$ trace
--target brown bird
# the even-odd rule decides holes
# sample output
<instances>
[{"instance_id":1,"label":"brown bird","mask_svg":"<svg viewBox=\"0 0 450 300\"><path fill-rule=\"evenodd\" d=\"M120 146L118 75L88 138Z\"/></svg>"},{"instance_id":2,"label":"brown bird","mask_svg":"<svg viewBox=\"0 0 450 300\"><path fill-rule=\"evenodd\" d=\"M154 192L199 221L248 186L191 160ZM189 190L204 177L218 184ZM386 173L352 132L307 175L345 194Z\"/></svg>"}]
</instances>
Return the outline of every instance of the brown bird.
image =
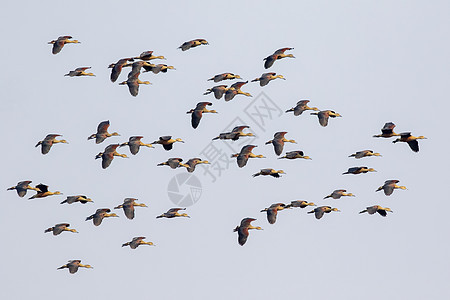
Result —
<instances>
[{"instance_id":1,"label":"brown bird","mask_svg":"<svg viewBox=\"0 0 450 300\"><path fill-rule=\"evenodd\" d=\"M349 157L355 157L357 159L364 158L362 157L377 156L383 156L379 153L375 153L371 150L362 150L364 151L359 151L355 153L350 155Z\"/></svg>"},{"instance_id":2,"label":"brown bird","mask_svg":"<svg viewBox=\"0 0 450 300\"><path fill-rule=\"evenodd\" d=\"M167 218L184 217L191 218L185 213L178 213L178 211L182 210L186 210L186 208L172 208L167 211L167 212L160 215L155 218L163 218L163 217Z\"/></svg>"},{"instance_id":3,"label":"brown bird","mask_svg":"<svg viewBox=\"0 0 450 300\"><path fill-rule=\"evenodd\" d=\"M304 152L299 150L295 151L286 152L286 155L279 158L277 159L295 159L299 158L311 160L312 159L308 156L304 156Z\"/></svg>"},{"instance_id":4,"label":"brown bird","mask_svg":"<svg viewBox=\"0 0 450 300\"><path fill-rule=\"evenodd\" d=\"M140 72L136 72L138 73L135 73L125 81L124 81L118 84L120 85L124 85L126 84L128 86L130 94L135 97L138 95L139 91L139 85L142 84L150 85L151 83L148 81L142 81L138 78L140 74Z\"/></svg>"},{"instance_id":5,"label":"brown bird","mask_svg":"<svg viewBox=\"0 0 450 300\"><path fill-rule=\"evenodd\" d=\"M417 140L420 139L426 139L426 137L422 136L415 137L411 135L411 132L405 132L400 134L400 137L393 141L393 143L402 142L407 142L412 151L417 152L419 152L419 145Z\"/></svg>"},{"instance_id":6,"label":"brown bird","mask_svg":"<svg viewBox=\"0 0 450 300\"><path fill-rule=\"evenodd\" d=\"M287 205L286 204L286 208L297 207L304 208L308 206L317 206L314 203L305 201L303 200L294 200L296 201L291 201L291 203Z\"/></svg>"},{"instance_id":7,"label":"brown bird","mask_svg":"<svg viewBox=\"0 0 450 300\"><path fill-rule=\"evenodd\" d=\"M113 134L108 133L108 129L110 125L110 121L108 120L100 123L97 128L97 133L95 133L88 137L88 140L96 138L96 144L102 143L106 138L113 136L119 136L121 135L116 132L111 133Z\"/></svg>"},{"instance_id":8,"label":"brown bird","mask_svg":"<svg viewBox=\"0 0 450 300\"><path fill-rule=\"evenodd\" d=\"M251 229L262 230L262 228L258 226L259 227L255 227L251 225L251 222L255 221L257 219L251 218L244 218L241 222L239 226L238 226L232 231L237 232L238 232L238 243L242 246L245 244L249 235L249 231L247 230Z\"/></svg>"},{"instance_id":9,"label":"brown bird","mask_svg":"<svg viewBox=\"0 0 450 300\"><path fill-rule=\"evenodd\" d=\"M189 41L183 43L178 49L180 49L183 51L189 50L191 48L198 47L196 46L203 45L208 45L208 42L204 39L197 39Z\"/></svg>"},{"instance_id":10,"label":"brown bird","mask_svg":"<svg viewBox=\"0 0 450 300\"><path fill-rule=\"evenodd\" d=\"M68 72L70 73L63 75L66 76L72 77L79 76L96 76L93 73L89 72L85 72L86 70L92 68L90 67L79 67L74 70Z\"/></svg>"},{"instance_id":11,"label":"brown bird","mask_svg":"<svg viewBox=\"0 0 450 300\"><path fill-rule=\"evenodd\" d=\"M168 70L173 69L171 70L176 70L174 66L169 66L166 64L158 64L156 65L152 64L149 66L144 66L145 71L143 72L154 72L152 73L157 74L161 72L163 73L167 73Z\"/></svg>"},{"instance_id":12,"label":"brown bird","mask_svg":"<svg viewBox=\"0 0 450 300\"><path fill-rule=\"evenodd\" d=\"M241 149L240 153L234 154L230 157L237 157L237 163L240 168L244 167L246 165L249 158L266 158L262 155L256 155L252 153L252 150L256 147L258 147L255 145L246 145Z\"/></svg>"},{"instance_id":13,"label":"brown bird","mask_svg":"<svg viewBox=\"0 0 450 300\"><path fill-rule=\"evenodd\" d=\"M28 199L42 198L53 195L61 195L62 193L58 191L52 192L48 191L48 186L41 183L42 184L37 185L36 188L37 193Z\"/></svg>"},{"instance_id":14,"label":"brown bird","mask_svg":"<svg viewBox=\"0 0 450 300\"><path fill-rule=\"evenodd\" d=\"M180 138L172 139L172 136L163 136L159 137L159 140L153 142L152 144L161 144L166 151L168 151L172 149L175 142L180 142L184 143L184 141Z\"/></svg>"},{"instance_id":15,"label":"brown bird","mask_svg":"<svg viewBox=\"0 0 450 300\"><path fill-rule=\"evenodd\" d=\"M167 59L163 56L154 56L153 53L155 51L143 51L138 57L134 57L134 59L140 59L146 61L156 59Z\"/></svg>"},{"instance_id":16,"label":"brown bird","mask_svg":"<svg viewBox=\"0 0 450 300\"><path fill-rule=\"evenodd\" d=\"M93 203L93 201L89 198L83 195L78 195L74 196L68 196L67 199L66 199L59 204L66 204L64 203L71 204L77 202L79 202L83 204L85 204L89 202Z\"/></svg>"},{"instance_id":17,"label":"brown bird","mask_svg":"<svg viewBox=\"0 0 450 300\"><path fill-rule=\"evenodd\" d=\"M313 115L317 115L319 119L319 122L321 126L325 127L328 125L328 121L329 117L335 118L336 117L342 117L340 114L330 110L324 110L326 111L322 111L311 113L309 114Z\"/></svg>"},{"instance_id":18,"label":"brown bird","mask_svg":"<svg viewBox=\"0 0 450 300\"><path fill-rule=\"evenodd\" d=\"M270 55L264 59L265 63L264 64L265 69L267 69L271 67L277 59L278 60L287 57L296 58L291 54L284 54L285 51L295 49L293 48L282 48L272 53L274 54Z\"/></svg>"},{"instance_id":19,"label":"brown bird","mask_svg":"<svg viewBox=\"0 0 450 300\"><path fill-rule=\"evenodd\" d=\"M230 86L225 93L225 101L229 101L233 99L236 95L241 94L249 97L253 97L252 96L250 93L241 91L241 87L249 82L247 81L245 82L237 82Z\"/></svg>"},{"instance_id":20,"label":"brown bird","mask_svg":"<svg viewBox=\"0 0 450 300\"><path fill-rule=\"evenodd\" d=\"M283 203L277 203L270 205L271 206L260 211L262 212L267 212L267 219L269 223L270 224L274 224L276 221L278 211L288 208L291 208L289 207Z\"/></svg>"},{"instance_id":21,"label":"brown bird","mask_svg":"<svg viewBox=\"0 0 450 300\"><path fill-rule=\"evenodd\" d=\"M329 195L325 197L324 198L324 199L331 198L336 199L340 199L342 196L346 196L355 197L355 195L351 193L346 193L347 190L343 189L338 189L340 190L335 190Z\"/></svg>"},{"instance_id":22,"label":"brown bird","mask_svg":"<svg viewBox=\"0 0 450 300\"><path fill-rule=\"evenodd\" d=\"M381 128L382 134L377 135L373 135L373 137L378 137L389 138L394 136L398 136L400 135L396 133L392 130L397 126L394 123L390 122L386 123L382 129Z\"/></svg>"},{"instance_id":23,"label":"brown bird","mask_svg":"<svg viewBox=\"0 0 450 300\"><path fill-rule=\"evenodd\" d=\"M359 214L367 212L371 215L376 213L377 211L381 216L385 217L387 216L387 212L391 212L393 211L389 208L384 208L378 205L374 205L374 206L367 207L366 209L358 213L361 213Z\"/></svg>"},{"instance_id":24,"label":"brown bird","mask_svg":"<svg viewBox=\"0 0 450 300\"><path fill-rule=\"evenodd\" d=\"M97 209L95 213L86 218L86 222L87 221L92 219L95 226L99 226L102 222L103 219L109 217L117 217L119 216L114 213L109 214L110 211L111 213L111 210L107 208L102 208L104 209Z\"/></svg>"},{"instance_id":25,"label":"brown bird","mask_svg":"<svg viewBox=\"0 0 450 300\"><path fill-rule=\"evenodd\" d=\"M36 187L29 186L32 181L20 181L22 182L18 182L17 185L9 188L6 190L16 190L19 197L24 197L26 194L28 189L29 190L33 190L39 192L40 190Z\"/></svg>"},{"instance_id":26,"label":"brown bird","mask_svg":"<svg viewBox=\"0 0 450 300\"><path fill-rule=\"evenodd\" d=\"M394 189L400 189L404 190L408 189L404 186L399 186L396 184L400 181L398 180L386 180L383 186L381 186L375 191L377 192L383 190L385 195L388 196L389 196L393 193Z\"/></svg>"},{"instance_id":27,"label":"brown bird","mask_svg":"<svg viewBox=\"0 0 450 300\"><path fill-rule=\"evenodd\" d=\"M181 163L184 160L180 158L170 158L165 162L160 163L156 166L162 166L166 165L173 169L174 169L178 168L182 166L183 167L189 168L191 166Z\"/></svg>"},{"instance_id":28,"label":"brown bird","mask_svg":"<svg viewBox=\"0 0 450 300\"><path fill-rule=\"evenodd\" d=\"M261 87L265 86L272 80L279 78L285 80L287 80L282 76L284 75L276 75L276 73L273 72L269 73L265 73L261 75L261 77L255 79L250 82L255 82L259 81Z\"/></svg>"},{"instance_id":29,"label":"brown bird","mask_svg":"<svg viewBox=\"0 0 450 300\"><path fill-rule=\"evenodd\" d=\"M50 150L53 144L60 143L64 143L68 144L69 143L65 140L56 140L56 137L62 136L63 135L55 134L48 134L44 139L44 140L38 142L35 146L35 147L42 146L41 149L41 153L43 154L47 154Z\"/></svg>"},{"instance_id":30,"label":"brown bird","mask_svg":"<svg viewBox=\"0 0 450 300\"><path fill-rule=\"evenodd\" d=\"M224 73L216 75L209 79L207 80L209 81L213 80L215 83L219 82L223 80L228 80L241 79L240 75L236 75L232 73Z\"/></svg>"},{"instance_id":31,"label":"brown bird","mask_svg":"<svg viewBox=\"0 0 450 300\"><path fill-rule=\"evenodd\" d=\"M214 86L214 87L207 90L203 95L207 95L213 92L216 99L220 99L226 92L228 90L227 85L217 85L219 86Z\"/></svg>"},{"instance_id":32,"label":"brown bird","mask_svg":"<svg viewBox=\"0 0 450 300\"><path fill-rule=\"evenodd\" d=\"M377 171L372 168L364 167L350 167L347 172L342 173L343 175L346 174L358 174L370 172L375 172Z\"/></svg>"},{"instance_id":33,"label":"brown bird","mask_svg":"<svg viewBox=\"0 0 450 300\"><path fill-rule=\"evenodd\" d=\"M308 212L308 214L310 213L314 213L316 219L319 219L323 217L324 213L329 213L333 211L339 212L341 211L336 208L333 208L329 206L322 206L318 207L313 210Z\"/></svg>"},{"instance_id":34,"label":"brown bird","mask_svg":"<svg viewBox=\"0 0 450 300\"><path fill-rule=\"evenodd\" d=\"M146 144L141 141L141 139L144 137L142 136L133 136L129 138L129 141L121 144L120 147L126 146L128 145L132 154L135 155L139 152L140 146L145 146L150 148L154 148L152 144Z\"/></svg>"},{"instance_id":35,"label":"brown bird","mask_svg":"<svg viewBox=\"0 0 450 300\"><path fill-rule=\"evenodd\" d=\"M155 246L152 242L148 242L142 241L147 237L134 237L131 241L124 244L122 244L122 247L126 246L130 246L131 249L135 249L140 245L150 245Z\"/></svg>"},{"instance_id":36,"label":"brown bird","mask_svg":"<svg viewBox=\"0 0 450 300\"><path fill-rule=\"evenodd\" d=\"M265 143L266 145L269 144L273 144L276 155L280 156L283 150L285 141L286 142L295 143L297 142L294 140L288 140L284 137L287 132L278 132L274 134L274 136L273 140L271 140Z\"/></svg>"},{"instance_id":37,"label":"brown bird","mask_svg":"<svg viewBox=\"0 0 450 300\"><path fill-rule=\"evenodd\" d=\"M72 43L81 43L77 40L70 40L73 38L70 36L59 36L57 40L53 40L47 43L49 44L53 44L52 51L53 54L56 54L60 52L64 46L65 44Z\"/></svg>"},{"instance_id":38,"label":"brown bird","mask_svg":"<svg viewBox=\"0 0 450 300\"><path fill-rule=\"evenodd\" d=\"M210 164L210 162L206 160L201 160L201 158L192 158L187 161L186 164L189 167L186 167L188 172L191 173L195 171L195 169L196 165L201 164Z\"/></svg>"},{"instance_id":39,"label":"brown bird","mask_svg":"<svg viewBox=\"0 0 450 300\"><path fill-rule=\"evenodd\" d=\"M115 82L118 78L124 66L127 66L128 62L132 62L135 60L132 58L122 58L124 59L120 59L117 63L114 63L110 64L108 68L112 68L110 79L113 82Z\"/></svg>"},{"instance_id":40,"label":"brown bird","mask_svg":"<svg viewBox=\"0 0 450 300\"><path fill-rule=\"evenodd\" d=\"M104 152L100 152L100 153L96 155L95 159L103 158L102 159L102 168L105 169L110 166L111 163L114 157L115 156L119 156L124 158L128 158L125 154L121 154L116 151L116 150L119 146L119 144L111 144L105 148Z\"/></svg>"},{"instance_id":41,"label":"brown bird","mask_svg":"<svg viewBox=\"0 0 450 300\"><path fill-rule=\"evenodd\" d=\"M277 170L279 171L269 168L265 168L267 169L261 169L260 172L256 173L251 176L256 177L260 175L267 176L271 176L276 178L280 178L281 176L278 174L287 174L282 170Z\"/></svg>"},{"instance_id":42,"label":"brown bird","mask_svg":"<svg viewBox=\"0 0 450 300\"><path fill-rule=\"evenodd\" d=\"M139 207L148 207L148 206L142 203L138 203L134 201L138 199L132 198L125 198L123 204L122 204L118 206L114 207L114 209L118 209L122 208L123 209L125 214L128 219L134 219L135 215L135 211L134 207L138 206Z\"/></svg>"},{"instance_id":43,"label":"brown bird","mask_svg":"<svg viewBox=\"0 0 450 300\"><path fill-rule=\"evenodd\" d=\"M191 114L191 124L194 129L197 128L200 122L203 113L217 113L217 111L215 110L209 110L205 107L207 106L211 106L213 104L210 102L199 102L194 109L189 110L186 114Z\"/></svg>"},{"instance_id":44,"label":"brown bird","mask_svg":"<svg viewBox=\"0 0 450 300\"><path fill-rule=\"evenodd\" d=\"M62 266L56 269L61 269L68 268L70 274L73 274L77 272L79 267L90 268L94 268L90 265L85 265L81 264L81 260L69 260L69 262L65 265Z\"/></svg>"},{"instance_id":45,"label":"brown bird","mask_svg":"<svg viewBox=\"0 0 450 300\"><path fill-rule=\"evenodd\" d=\"M286 113L293 111L295 116L297 116L301 115L304 111L309 110L318 111L320 110L316 107L309 107L307 104L311 101L309 100L301 100L297 102L296 106L286 111Z\"/></svg>"},{"instance_id":46,"label":"brown bird","mask_svg":"<svg viewBox=\"0 0 450 300\"><path fill-rule=\"evenodd\" d=\"M67 223L61 223L59 224L54 225L54 227L51 227L45 230L44 233L52 232L54 236L58 235L64 231L70 231L68 232L79 233L74 229L67 228L71 225Z\"/></svg>"},{"instance_id":47,"label":"brown bird","mask_svg":"<svg viewBox=\"0 0 450 300\"><path fill-rule=\"evenodd\" d=\"M243 133L243 130L251 127L245 125L241 126L235 126L231 132L221 133L217 137L213 138L213 140L222 139L220 140L225 140L230 139L234 141L238 140L240 136L254 136L254 134L252 133Z\"/></svg>"}]
</instances>

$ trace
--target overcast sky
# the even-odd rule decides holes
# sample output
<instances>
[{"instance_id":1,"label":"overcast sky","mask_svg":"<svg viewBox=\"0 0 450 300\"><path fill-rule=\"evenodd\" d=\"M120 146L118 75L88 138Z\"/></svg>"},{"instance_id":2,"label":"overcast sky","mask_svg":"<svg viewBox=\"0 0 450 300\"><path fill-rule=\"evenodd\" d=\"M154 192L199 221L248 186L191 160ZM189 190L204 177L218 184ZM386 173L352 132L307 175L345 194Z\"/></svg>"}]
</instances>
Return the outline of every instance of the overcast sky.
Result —
<instances>
[{"instance_id":1,"label":"overcast sky","mask_svg":"<svg viewBox=\"0 0 450 300\"><path fill-rule=\"evenodd\" d=\"M444 152L449 147L443 120L448 109L450 5L447 1L288 1L280 2L207 1L135 2L109 1L107 5L88 1L9 1L1 4L2 56L1 120L4 145L2 151L0 232L2 240L1 299L57 299L78 299L80 294L99 299L127 297L135 293L140 297L166 299L291 299L447 299L450 293L446 286L450 277L448 199L448 159ZM155 166L171 157L205 157L212 144L226 158L248 142L259 146L252 151L267 158L250 160L245 168L238 168L235 159L219 174L211 167L198 166L194 174L201 184L201 198L185 210L192 218L160 219L154 218L176 205L168 197L168 183L178 174L187 174L186 170ZM236 96L230 103L202 93L216 84L206 79L228 71L250 81L265 72L263 58L284 47L293 47L294 58L279 59L269 71L284 75L287 80L276 80L263 87L250 82L241 89L254 97ZM152 85L141 87L137 98L117 83L127 79L125 69L116 83L110 83L108 65L121 58L135 56L148 49L168 59L153 62L176 66L165 74L142 73L139 79L152 81ZM159 144L153 149L144 148L134 157L126 147L118 150L131 158L116 158L105 171L94 157L109 144L126 142L131 135L142 135L148 144L164 134L185 140L168 153ZM270 226L261 210L273 203L302 199L339 208L341 212L327 214L319 221L299 208L279 212L277 223ZM117 209L118 218L107 218L98 228L83 220L98 208L112 208L130 196L150 206L136 209L136 218L130 221ZM429 139L419 141L420 153L413 153L406 144L373 138L387 121L396 123L396 132L410 131ZM283 113L301 99L311 99L310 105L339 112L343 117L331 120L324 129L308 111L299 116ZM287 131L286 138L299 142L285 145L285 151L302 150L313 160L277 160L271 145L264 145L278 131ZM21 198L7 188L25 180L47 184L51 191L59 190L65 195L27 201L34 191ZM237 125L249 125L257 137L232 141L210 141L222 131ZM205 114L198 128L192 129L187 111L201 101L211 101L219 114ZM239 247L234 229L245 216L258 219L252 225L263 227L264 231L251 231L246 245ZM110 119L110 131L122 134L97 145L86 137L95 132L99 122ZM46 156L33 146L50 133L62 134L69 144L56 144ZM52 55L49 41L68 34L82 43L66 45L58 55ZM389 197L374 191L388 179L398 179L408 190L397 190ZM66 270L55 270L73 258L94 266L72 275ZM80 233L44 234L45 229L61 222L68 222ZM357 213L375 203L395 211L386 217ZM134 250L120 246L136 236L146 236L156 247L142 246ZM90 66L96 77L72 78L62 76L80 66ZM68 195L87 194L95 203L59 205ZM263 168L282 169L287 173L280 178L250 176ZM340 175L352 166L370 166L379 172L359 175ZM202 37L210 43L183 52L178 48L183 42ZM322 200L325 196L342 187L358 197ZM348 155L369 148L384 155L356 160ZM179 193L186 194L191 190L184 185ZM269 117L265 104L273 108Z\"/></svg>"}]
</instances>

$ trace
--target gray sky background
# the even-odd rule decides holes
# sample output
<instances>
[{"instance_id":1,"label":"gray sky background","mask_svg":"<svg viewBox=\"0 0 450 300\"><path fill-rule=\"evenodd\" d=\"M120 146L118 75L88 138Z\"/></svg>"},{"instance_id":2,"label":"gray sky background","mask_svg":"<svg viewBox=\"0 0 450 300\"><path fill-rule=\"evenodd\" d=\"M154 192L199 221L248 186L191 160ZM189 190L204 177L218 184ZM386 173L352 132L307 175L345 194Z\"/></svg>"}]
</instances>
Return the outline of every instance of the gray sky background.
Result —
<instances>
[{"instance_id":1,"label":"gray sky background","mask_svg":"<svg viewBox=\"0 0 450 300\"><path fill-rule=\"evenodd\" d=\"M296 297L310 299L449 299L447 285L450 275L448 231L448 159L443 152L449 147L443 120L448 109L450 5L447 1L311 1L197 2L109 1L107 5L89 1L14 1L1 3L2 59L1 119L4 145L2 152L0 232L2 238L1 299L55 299L63 294L65 299L78 299L80 294L99 299L125 297L135 293L145 298L173 299L182 295L187 299L286 299ZM258 133L254 153L266 155L266 159L253 159L241 170L234 161L214 184L204 173L205 167L199 166L194 174L201 180L203 189L200 201L186 210L192 219L154 219L174 205L167 197L167 185L174 175L187 171L155 166L170 157L194 158L251 103L262 91L284 111L301 99L311 99L311 105L340 112L344 118L331 119L328 128L319 127L317 116L284 114L267 123ZM201 94L216 84L206 79L225 71L239 74L247 81L264 74L263 59L281 47L293 47L296 58L277 61L269 71L285 75L287 81L275 80L263 88L252 82L241 88L255 97L238 96L228 103ZM152 81L152 86L141 86L139 95L134 99L125 87L110 82L108 65L123 57L136 56L147 49L168 58L163 62L177 67L166 74L142 74L140 79ZM167 153L158 144L155 149L142 148L139 154L128 159L116 158L106 171L94 156L111 143L126 142L131 135L143 135L146 143L166 134L186 140ZM270 226L261 210L276 202L289 202L298 198L340 208L341 212L328 214L319 221L299 208L280 212L276 224ZM99 228L83 220L98 208L118 206L125 197L134 197L150 206L136 209L136 218L130 222L119 210L120 218L106 219ZM420 142L420 153L413 153L406 144L372 138L389 120L397 124L396 132L412 131L413 135L423 135L429 138ZM272 145L263 145L278 131L288 131L287 137L299 143L285 145L285 151L304 150L313 160L277 161ZM59 190L65 195L31 200L5 189L23 180L48 184L51 191ZM232 230L245 216L259 219L253 223L265 230L251 232L246 246L240 247ZM187 111L201 101L211 101L219 114L206 114L197 129L192 129ZM110 130L121 134L98 145L86 139L102 120L111 120ZM60 133L70 144L56 144L45 157L33 146L49 133ZM390 198L374 191L388 179L399 179L409 190L395 192ZM48 42L62 35L71 35L82 43L66 45L58 55L52 55ZM70 275L67 270L55 270L69 259L78 259L95 267ZM395 211L386 218L357 214L360 210L377 203ZM60 221L70 223L80 234L64 233L56 237L42 232ZM79 66L91 66L96 78L68 78L63 75ZM121 244L141 235L154 242L157 247L121 248ZM92 204L59 205L67 195L86 194L96 202ZM250 175L264 168L284 169L287 174L279 179L263 177L254 178ZM337 188L345 188L358 197L335 200L321 200ZM183 52L176 47L194 38L205 38L210 44ZM382 158L351 159L346 156L367 148L383 154ZM348 167L368 165L378 173L342 176ZM127 69L117 81L126 80ZM131 156L127 147L118 151ZM217 145L229 152L221 140Z\"/></svg>"}]
</instances>

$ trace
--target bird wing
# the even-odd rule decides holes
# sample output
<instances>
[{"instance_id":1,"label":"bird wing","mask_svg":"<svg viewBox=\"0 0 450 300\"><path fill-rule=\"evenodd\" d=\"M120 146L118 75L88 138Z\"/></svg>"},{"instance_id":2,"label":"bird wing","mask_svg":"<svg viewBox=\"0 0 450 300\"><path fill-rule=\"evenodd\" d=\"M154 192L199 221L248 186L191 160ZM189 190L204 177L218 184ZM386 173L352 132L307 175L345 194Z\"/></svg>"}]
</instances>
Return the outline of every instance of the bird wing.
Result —
<instances>
[{"instance_id":1,"label":"bird wing","mask_svg":"<svg viewBox=\"0 0 450 300\"><path fill-rule=\"evenodd\" d=\"M324 127L328 125L328 122L329 116L326 112L320 111L318 114L319 121L320 125Z\"/></svg>"},{"instance_id":2,"label":"bird wing","mask_svg":"<svg viewBox=\"0 0 450 300\"><path fill-rule=\"evenodd\" d=\"M417 152L419 152L419 144L417 140L411 140L413 141L409 141L407 142L412 151Z\"/></svg>"},{"instance_id":3,"label":"bird wing","mask_svg":"<svg viewBox=\"0 0 450 300\"><path fill-rule=\"evenodd\" d=\"M40 184L35 187L37 188L41 191L37 193L43 193L48 192L48 186L43 184Z\"/></svg>"},{"instance_id":4,"label":"bird wing","mask_svg":"<svg viewBox=\"0 0 450 300\"><path fill-rule=\"evenodd\" d=\"M123 209L125 214L128 219L134 219L135 215L135 211L133 202L129 202L131 203L124 203L123 205Z\"/></svg>"},{"instance_id":5,"label":"bird wing","mask_svg":"<svg viewBox=\"0 0 450 300\"><path fill-rule=\"evenodd\" d=\"M204 111L195 109L192 114L191 119L191 124L194 129L198 127L199 124L202 117L202 114L203 112Z\"/></svg>"},{"instance_id":6,"label":"bird wing","mask_svg":"<svg viewBox=\"0 0 450 300\"><path fill-rule=\"evenodd\" d=\"M274 224L276 222L277 214L277 208L269 208L267 211L267 219L270 224Z\"/></svg>"},{"instance_id":7,"label":"bird wing","mask_svg":"<svg viewBox=\"0 0 450 300\"><path fill-rule=\"evenodd\" d=\"M277 55L271 55L269 56L264 59L265 61L264 65L265 69L267 69L271 67L272 67L272 66L277 58Z\"/></svg>"},{"instance_id":8,"label":"bird wing","mask_svg":"<svg viewBox=\"0 0 450 300\"><path fill-rule=\"evenodd\" d=\"M108 127L109 129L110 124L109 120L105 121L104 121L100 123L99 124L97 128L97 134L100 134L107 133Z\"/></svg>"}]
</instances>

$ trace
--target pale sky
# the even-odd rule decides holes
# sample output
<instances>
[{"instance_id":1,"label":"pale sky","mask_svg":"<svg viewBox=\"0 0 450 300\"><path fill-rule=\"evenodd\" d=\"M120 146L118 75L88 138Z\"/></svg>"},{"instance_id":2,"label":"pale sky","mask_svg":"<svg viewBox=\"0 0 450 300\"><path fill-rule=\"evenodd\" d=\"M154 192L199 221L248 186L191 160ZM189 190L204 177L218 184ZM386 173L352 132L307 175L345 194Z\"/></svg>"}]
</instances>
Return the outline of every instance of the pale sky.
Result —
<instances>
[{"instance_id":1,"label":"pale sky","mask_svg":"<svg viewBox=\"0 0 450 300\"><path fill-rule=\"evenodd\" d=\"M448 158L440 152L450 144L445 138L443 116L450 108L448 99L450 36L449 2L445 1L286 1L222 2L176 1L152 3L148 1L96 3L92 1L2 2L0 23L2 30L1 116L4 142L1 178L3 208L0 213L0 233L3 240L0 299L77 299L82 295L99 299L128 297L134 294L144 298L175 299L182 296L186 299L447 299L450 295L446 286L450 276L447 205ZM171 157L202 158L213 137L235 125L249 125L258 138L212 142L226 158L245 143L258 145L253 152L267 158L250 160L245 168L238 168L234 158L214 181L200 164L194 174L202 185L200 200L185 210L192 218L155 219L159 215L176 205L169 200L167 184L178 174L187 174L186 170L155 166ZM136 56L147 49L168 59L153 62L176 66L165 74L142 73L139 79L152 81L152 85L141 86L138 97L131 97L127 87L118 85L129 71L124 70L116 83L110 83L108 65L123 57ZM186 143L176 143L171 151L144 148L134 157L126 147L118 150L131 158L116 158L105 171L94 157L109 144L126 142L131 135L141 135L147 144L166 134L182 138ZM239 95L229 102L202 95L208 88L237 81L211 82L207 78L229 71L249 81L268 71L283 75L287 80L274 80L264 87L250 82L241 89L254 97ZM276 223L270 226L261 210L273 203L302 199L339 208L342 212L326 214L320 221L306 213L311 208L280 211ZM121 210L114 210L121 217L105 219L99 228L84 220L98 208L112 208L128 197L137 198L149 208L136 207L136 218L128 221ZM408 131L429 138L419 141L420 153L413 153L406 144L373 138L387 121L396 123L396 132ZM311 99L310 106L334 110L344 117L330 120L324 129L308 111L297 117L283 112L302 99ZM6 189L24 180L47 184L51 191L59 190L65 195L27 201L34 191L21 198ZM264 145L278 131L287 131L286 138L299 142L285 145L285 151L302 150L313 160L278 160L271 145ZM219 114L205 114L198 128L192 129L187 111L202 101L210 101ZM252 225L263 227L262 231L252 230L245 246L239 247L234 229L245 216L258 219ZM97 145L86 137L95 132L99 122L110 119L110 131L122 134ZM69 144L55 144L48 155L42 155L35 144L50 133L62 134ZM263 59L282 47L293 47L294 58L281 59L265 71ZM58 55L52 55L49 41L68 34L82 43L66 45ZM374 191L388 179L398 179L408 190L397 190L389 197ZM56 269L72 259L80 259L95 269L81 269L74 275ZM395 211L386 217L357 213L375 203ZM134 250L120 246L136 236L145 236L157 246L141 246ZM44 234L45 229L65 221L80 233ZM62 76L80 66L90 66L96 77L72 78ZM87 194L95 203L59 205L68 195ZM263 127L253 113L264 103L273 105L273 115L264 118ZM280 178L250 176L263 168L282 169L287 173ZM352 166L373 166L378 172L359 175L340 175ZM383 156L357 160L347 156L364 148L380 152ZM178 48L183 42L202 37L210 43L183 52ZM338 200L322 199L340 187L357 195Z\"/></svg>"}]
</instances>

